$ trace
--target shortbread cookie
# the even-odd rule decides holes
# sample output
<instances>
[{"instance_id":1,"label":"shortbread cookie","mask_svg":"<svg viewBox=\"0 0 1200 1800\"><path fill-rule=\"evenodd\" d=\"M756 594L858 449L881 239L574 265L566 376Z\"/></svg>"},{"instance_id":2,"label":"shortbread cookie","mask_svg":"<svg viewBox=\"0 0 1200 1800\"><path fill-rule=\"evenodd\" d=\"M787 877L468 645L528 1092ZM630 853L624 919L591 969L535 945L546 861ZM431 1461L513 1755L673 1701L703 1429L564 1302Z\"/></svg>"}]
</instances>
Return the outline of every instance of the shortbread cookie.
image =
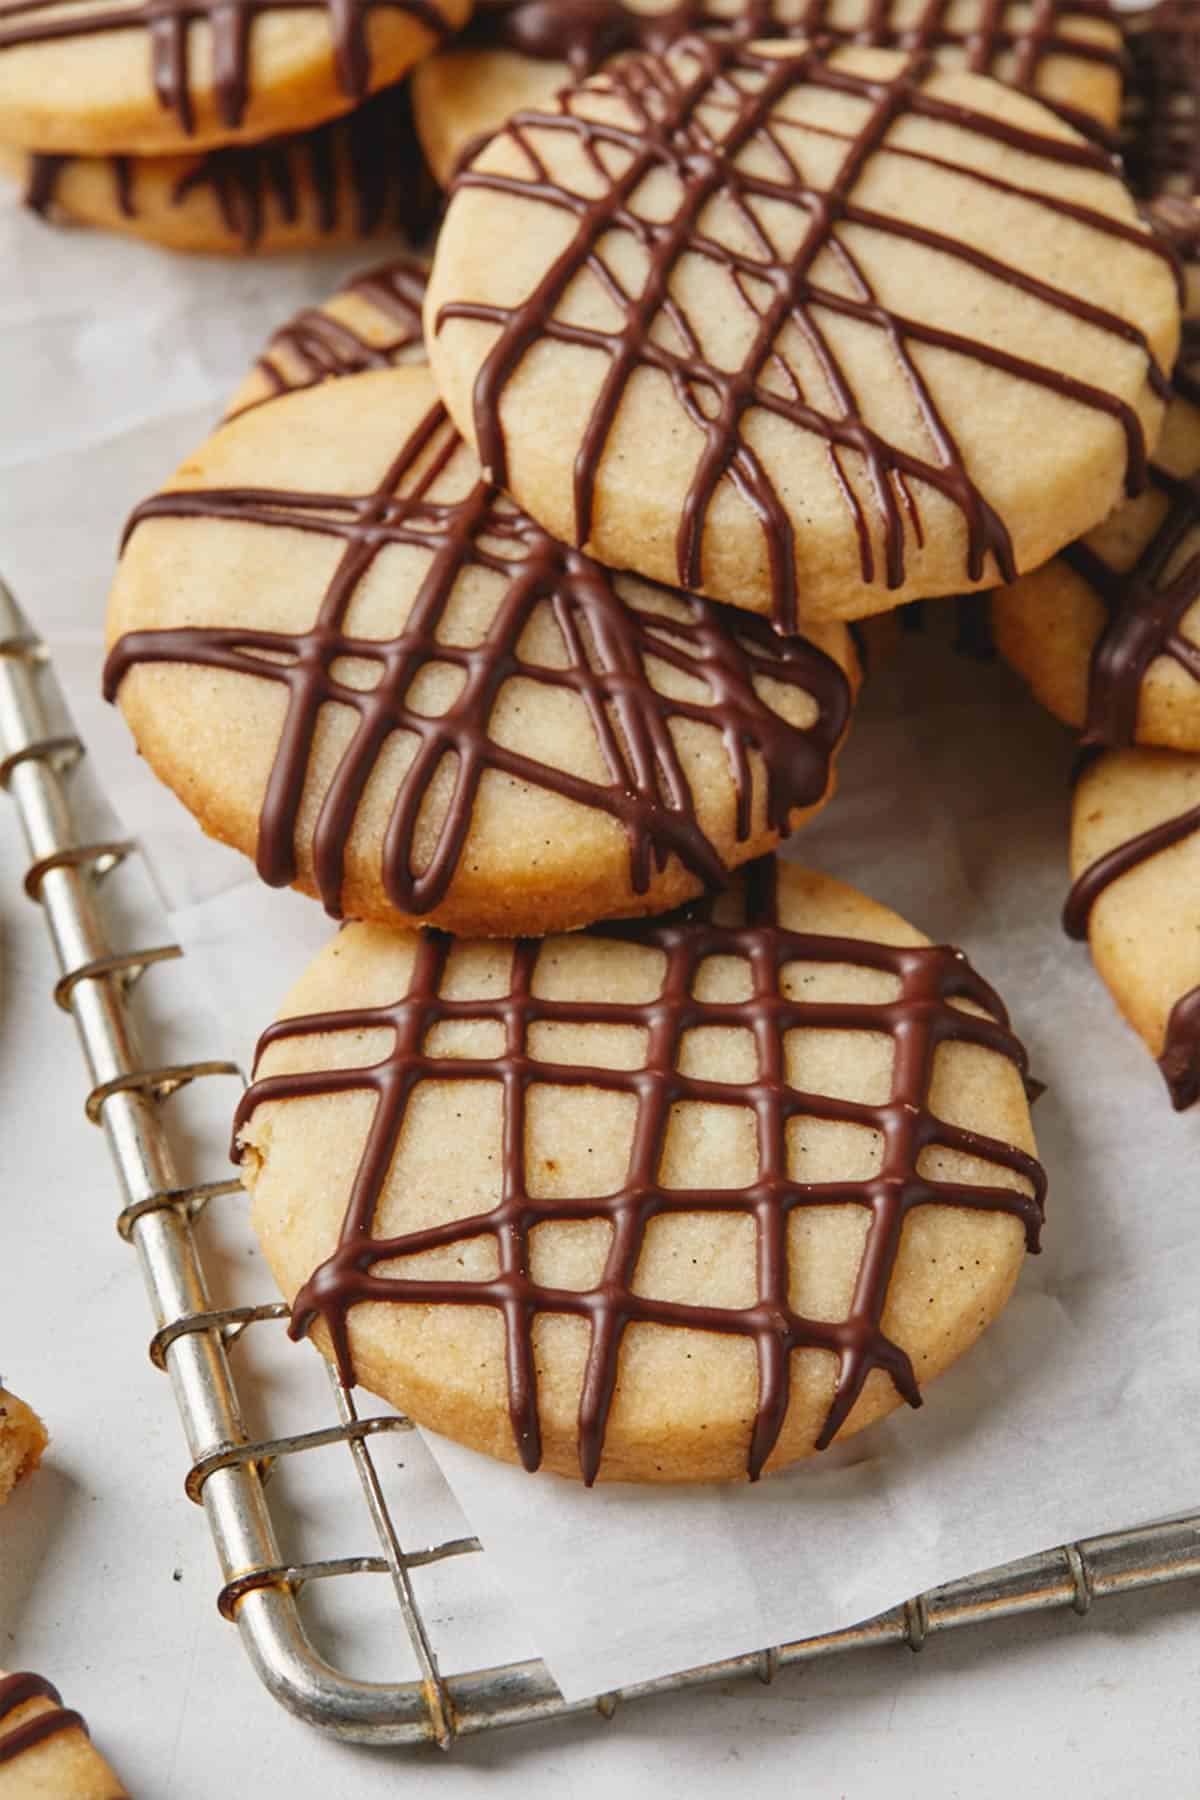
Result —
<instances>
[{"instance_id":1,"label":"shortbread cookie","mask_svg":"<svg viewBox=\"0 0 1200 1800\"><path fill-rule=\"evenodd\" d=\"M343 113L374 91L398 80L414 62L465 21L472 0L4 0L2 0L0 0L0 142L42 152L165 154L294 133Z\"/></svg>"},{"instance_id":2,"label":"shortbread cookie","mask_svg":"<svg viewBox=\"0 0 1200 1800\"><path fill-rule=\"evenodd\" d=\"M227 419L291 392L314 386L327 379L425 360L421 320L426 281L426 264L414 257L401 257L353 276L323 305L304 309L275 333L230 402L225 415Z\"/></svg>"},{"instance_id":3,"label":"shortbread cookie","mask_svg":"<svg viewBox=\"0 0 1200 1800\"><path fill-rule=\"evenodd\" d=\"M1104 524L1042 568L993 596L993 619L997 648L1049 710L1082 732L1085 745L1119 747L1135 743L1200 753L1200 320L1185 327L1185 346L1174 380L1175 394L1153 462L1149 490L1117 510Z\"/></svg>"},{"instance_id":4,"label":"shortbread cookie","mask_svg":"<svg viewBox=\"0 0 1200 1800\"><path fill-rule=\"evenodd\" d=\"M112 595L107 678L149 763L214 835L253 855L263 879L317 893L331 912L392 922L424 919L461 932L513 935L576 927L600 917L666 910L772 845L828 795L833 757L848 719L852 650L842 625L785 644L759 622L604 569L557 543L481 479L477 461L450 424L424 367L359 374L282 398L223 427L134 518Z\"/></svg>"},{"instance_id":5,"label":"shortbread cookie","mask_svg":"<svg viewBox=\"0 0 1200 1800\"><path fill-rule=\"evenodd\" d=\"M33 155L0 145L0 167L21 181L27 204L43 216L103 228L187 252L278 252L330 247L400 230L413 241L425 235L433 216L434 192L413 132L407 92L390 88L345 117L311 131L256 144L164 157Z\"/></svg>"},{"instance_id":6,"label":"shortbread cookie","mask_svg":"<svg viewBox=\"0 0 1200 1800\"><path fill-rule=\"evenodd\" d=\"M7 1676L0 1672L0 1800L126 1800L125 1791L109 1766L91 1744L85 1722L79 1713L63 1707L58 1690L41 1677L27 1672Z\"/></svg>"},{"instance_id":7,"label":"shortbread cookie","mask_svg":"<svg viewBox=\"0 0 1200 1800\"><path fill-rule=\"evenodd\" d=\"M1123 85L1120 30L1105 0L918 0L686 0L669 8L641 0L480 0L465 39L422 61L413 77L420 139L442 185L515 111L545 105L561 86L592 74L617 51L661 48L688 32L740 32L759 39L809 37L908 50L929 49L941 66L992 75L1050 103L1080 129L1110 131L1118 122Z\"/></svg>"},{"instance_id":8,"label":"shortbread cookie","mask_svg":"<svg viewBox=\"0 0 1200 1800\"><path fill-rule=\"evenodd\" d=\"M1041 1223L1043 1189L1022 1079L1026 1063L997 997L956 950L932 946L899 917L832 879L767 860L691 914L539 942L479 944L351 926L313 963L260 1043L256 1075L235 1123L256 1230L302 1335L420 1422L489 1454L567 1475L650 1481L725 1480L784 1466L886 1414L965 1351L1003 1306Z\"/></svg>"},{"instance_id":9,"label":"shortbread cookie","mask_svg":"<svg viewBox=\"0 0 1200 1800\"><path fill-rule=\"evenodd\" d=\"M0 1506L6 1501L17 1483L37 1468L48 1442L46 1430L37 1414L24 1402L0 1385Z\"/></svg>"},{"instance_id":10,"label":"shortbread cookie","mask_svg":"<svg viewBox=\"0 0 1200 1800\"><path fill-rule=\"evenodd\" d=\"M1176 1109L1186 1108L1200 1098L1200 757L1148 750L1124 750L1103 755L1086 770L1077 787L1072 816L1071 867L1075 881L1063 919L1071 935L1088 938L1096 966L1123 1012L1158 1060Z\"/></svg>"},{"instance_id":11,"label":"shortbread cookie","mask_svg":"<svg viewBox=\"0 0 1200 1800\"><path fill-rule=\"evenodd\" d=\"M1162 422L1161 371L1174 363L1180 322L1171 257L1140 221L1107 156L1033 101L984 77L939 71L926 60L873 49L842 49L825 61L803 44L734 45L692 37L663 57L635 55L505 127L458 180L436 251L426 308L426 344L442 396L489 471L542 525L610 562L770 616L781 629L1013 578L1092 526L1144 478L1145 449Z\"/></svg>"}]
</instances>

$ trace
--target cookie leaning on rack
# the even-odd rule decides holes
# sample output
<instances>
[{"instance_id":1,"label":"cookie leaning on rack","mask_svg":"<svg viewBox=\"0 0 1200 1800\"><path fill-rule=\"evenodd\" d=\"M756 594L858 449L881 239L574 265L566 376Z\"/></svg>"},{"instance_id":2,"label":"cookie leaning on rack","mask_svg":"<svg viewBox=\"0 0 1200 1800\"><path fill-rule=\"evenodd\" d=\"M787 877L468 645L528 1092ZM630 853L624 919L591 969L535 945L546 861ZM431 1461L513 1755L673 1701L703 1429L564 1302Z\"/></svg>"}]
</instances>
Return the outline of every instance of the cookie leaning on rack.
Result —
<instances>
[{"instance_id":1,"label":"cookie leaning on rack","mask_svg":"<svg viewBox=\"0 0 1200 1800\"><path fill-rule=\"evenodd\" d=\"M235 1129L258 1232L294 1319L342 1369L432 1428L495 1456L576 1476L649 1481L729 1480L784 1466L889 1412L968 1349L1009 1298L1026 1247L1037 1248L1044 1194L1024 1090L1025 1058L999 999L958 951L932 945L896 915L830 878L766 860L736 878L728 895L672 918L525 943L472 943L351 926L315 961L264 1038Z\"/></svg>"}]
</instances>

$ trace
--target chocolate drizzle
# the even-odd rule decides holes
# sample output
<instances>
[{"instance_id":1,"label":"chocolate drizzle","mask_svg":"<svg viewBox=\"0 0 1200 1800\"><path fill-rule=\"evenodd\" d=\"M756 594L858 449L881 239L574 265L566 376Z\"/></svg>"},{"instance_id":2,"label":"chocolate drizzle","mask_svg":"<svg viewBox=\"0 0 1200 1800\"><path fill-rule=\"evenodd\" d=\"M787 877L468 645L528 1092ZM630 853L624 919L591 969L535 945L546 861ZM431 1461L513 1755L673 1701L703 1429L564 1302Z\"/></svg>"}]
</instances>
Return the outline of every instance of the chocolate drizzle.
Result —
<instances>
[{"instance_id":1,"label":"chocolate drizzle","mask_svg":"<svg viewBox=\"0 0 1200 1800\"><path fill-rule=\"evenodd\" d=\"M370 338L324 307L306 308L274 334L255 366L270 390L259 399L237 409L238 414L290 392L317 385L325 380L423 359L422 310L426 283L425 267L412 259L399 258L353 277L339 292L357 296L392 328L384 338Z\"/></svg>"},{"instance_id":2,"label":"chocolate drizzle","mask_svg":"<svg viewBox=\"0 0 1200 1800\"><path fill-rule=\"evenodd\" d=\"M1166 0L1133 18L1127 39L1134 73L1128 92L1122 149L1129 183L1137 195L1155 203L1170 195L1185 199L1200 194L1200 20L1193 0Z\"/></svg>"},{"instance_id":3,"label":"chocolate drizzle","mask_svg":"<svg viewBox=\"0 0 1200 1800\"><path fill-rule=\"evenodd\" d=\"M61 1732L72 1729L87 1730L80 1713L62 1708L61 1695L48 1681L29 1672L0 1677L0 1766ZM50 1702L50 1709L41 1711L10 1729L6 1729L6 1722L13 1713L37 1698Z\"/></svg>"},{"instance_id":4,"label":"chocolate drizzle","mask_svg":"<svg viewBox=\"0 0 1200 1800\"><path fill-rule=\"evenodd\" d=\"M1075 880L1064 907L1063 926L1071 938L1086 939L1092 909L1103 892L1126 874L1200 831L1200 805L1182 814L1151 827L1102 856ZM1159 1064L1176 1110L1183 1110L1200 1098L1200 987L1182 995L1172 1007Z\"/></svg>"},{"instance_id":5,"label":"chocolate drizzle","mask_svg":"<svg viewBox=\"0 0 1200 1800\"><path fill-rule=\"evenodd\" d=\"M195 192L207 191L227 233L249 250L257 246L274 218L288 225L297 225L311 202L319 231L327 236L343 223L343 189L348 189L354 210L354 230L362 238L394 224L414 240L424 234L432 218L433 192L413 131L407 89L386 89L349 114L309 131L253 144L224 147L199 155L172 185L168 203L178 207ZM45 217L57 203L60 179L73 158L37 153L31 157L24 203ZM116 208L125 219L141 215L137 194L138 158L107 157Z\"/></svg>"},{"instance_id":6,"label":"chocolate drizzle","mask_svg":"<svg viewBox=\"0 0 1200 1800\"><path fill-rule=\"evenodd\" d=\"M468 454L439 403L419 423L374 492L358 496L262 490L172 491L153 497L133 513L126 539L147 518L211 519L318 534L346 546L310 631L291 634L235 626L135 631L115 643L104 670L105 694L111 699L135 663L185 663L251 675L286 687L288 708L262 810L257 849L258 873L272 886L297 878L296 828L320 711L330 701L357 714L357 725L321 804L312 840L316 885L329 912L339 914L346 848L365 789L388 740L398 731L418 740L416 756L399 786L383 850L383 884L392 903L407 915L426 915L443 901L460 863L482 777L493 770L610 814L628 833L631 885L640 895L673 854L702 885L721 885L727 872L703 828L669 724L690 718L719 728L737 792L736 832L743 842L753 830L754 749L762 755L767 826L786 833L792 811L820 801L849 711L849 686L838 664L804 639L783 643L763 624L683 595L687 622L619 597L607 570L551 538L480 478L452 503L430 497L454 458ZM502 686L516 676L580 696L609 774L606 782L586 779L494 741L488 723ZM361 583L386 545L414 545L429 555L429 566L402 631L392 640L366 639L346 631L346 620ZM503 578L504 591L482 643L468 648L438 635L458 579L465 569L487 570ZM418 870L415 837L426 797L447 760L454 766L454 786L428 862ZM431 717L409 699L422 670L445 663L463 672L462 690L445 712ZM525 626L543 604L551 607L565 654L563 667L531 662L519 649ZM819 716L806 731L790 725L758 697L755 676L811 694ZM651 658L702 684L707 698L677 697L656 691L645 665ZM347 657L368 663L377 678L369 688L349 684L338 668Z\"/></svg>"},{"instance_id":7,"label":"chocolate drizzle","mask_svg":"<svg viewBox=\"0 0 1200 1800\"><path fill-rule=\"evenodd\" d=\"M386 1029L393 1037L390 1053L372 1066L271 1075L256 1079L237 1109L234 1144L259 1104L364 1090L378 1097L336 1250L307 1281L294 1302L291 1333L299 1338L319 1319L327 1327L344 1381L355 1382L347 1315L359 1302L490 1306L505 1320L509 1405L515 1445L525 1468L537 1469L543 1454L532 1333L539 1313L565 1313L588 1320L592 1334L578 1418L579 1465L586 1483L598 1475L626 1327L635 1322L719 1332L753 1341L758 1362L758 1396L746 1472L757 1479L775 1447L789 1406L792 1352L820 1348L837 1357L838 1381L816 1445L826 1448L844 1425L873 1369L883 1370L911 1406L921 1401L911 1360L881 1327L905 1221L914 1208L935 1203L1010 1214L1022 1220L1029 1250L1038 1249L1046 1180L1038 1161L1013 1146L938 1120L928 1105L933 1060L940 1044L976 1044L1007 1058L1024 1074L1027 1062L998 997L955 948L896 946L786 929L777 920L776 865L768 858L746 874L745 924L717 924L707 903L670 918L593 929L593 934L663 951L666 971L658 997L643 1004L548 999L536 994L540 941L514 943L508 994L495 1000L450 999L441 992L452 941L439 933L420 934L407 993L394 1004L277 1021L260 1039L257 1058L281 1040ZM384 1240L371 1231L405 1121L409 1098L422 1081L497 1082L503 1105L501 1196L494 1209ZM531 1086L542 1083L632 1095L638 1104L624 1184L603 1198L546 1198L529 1194L526 1175L526 1102ZM651 1219L704 1212L747 1214L757 1226L758 1299L751 1307L725 1308L650 1298L635 1291L638 1261ZM866 1207L871 1219L848 1315L838 1322L804 1318L789 1305L788 1220L800 1208L832 1205ZM686 1100L751 1107L757 1117L758 1175L747 1187L689 1190L657 1186L672 1108ZM784 1034L795 1029L888 1033L895 1047L890 1096L878 1106L799 1091L785 1079ZM883 1140L879 1174L855 1181L800 1182L789 1168L788 1121L803 1117L865 1125ZM604 1275L590 1290L551 1289L530 1275L530 1236L541 1223L597 1218L614 1227ZM531 1026L545 1022L636 1026L647 1034L644 1066L631 1070L547 1062L529 1052ZM781 972L796 963L850 964L896 977L900 992L890 1002L840 1003L793 1001L781 992ZM754 1032L759 1075L745 1084L703 1079L678 1070L683 1032L732 1024ZM386 1261L480 1238L494 1238L500 1273L483 1281L416 1279L375 1272ZM424 1046L431 1027L451 1020L493 1021L504 1029L504 1052L486 1059L431 1057ZM920 1172L924 1154L935 1146L982 1159L1019 1177L1032 1191L936 1180ZM698 969L710 956L735 957L749 964L752 997L734 1002L701 1001L694 993ZM958 999L977 1003L987 1018L961 1010Z\"/></svg>"},{"instance_id":8,"label":"chocolate drizzle","mask_svg":"<svg viewBox=\"0 0 1200 1800\"><path fill-rule=\"evenodd\" d=\"M794 632L800 619L791 522L742 422L756 409L826 442L833 474L855 526L863 581L878 579L871 526L882 524L884 577L890 590L904 583L906 529L924 541L915 488L926 484L959 507L967 530L967 579L983 581L989 557L1002 581L1017 573L1009 530L976 484L912 351L935 347L1067 399L1117 421L1125 435L1128 492L1139 492L1146 478L1144 435L1135 409L1115 394L992 344L882 308L839 222L932 250L1146 352L1149 379L1167 387L1142 333L1128 321L948 234L875 211L854 196L864 170L903 118L933 120L1057 167L1109 170L1110 160L1099 147L1043 134L940 99L926 90L932 60L914 57L891 79L871 79L822 61L816 48L778 58L754 47L691 37L667 59L644 53L611 65L598 80L630 110L631 126L583 115L578 91L566 90L551 104L515 114L502 134L522 154L527 173L463 170L454 191L480 189L535 201L576 222L570 240L523 303L512 307L457 300L442 306L436 323L469 318L499 328L474 383L474 426L484 467L503 486L508 462L500 411L505 388L533 345L553 341L598 351L609 366L575 456L575 538L583 546L591 537L597 476L609 435L635 370L652 369L664 375L703 442L676 535L677 580L686 588L703 588L702 543L714 495L728 481L758 518L768 551L776 626ZM870 428L820 321L831 313L883 332L935 451L923 457ZM813 187L772 120L784 96L805 86L862 103L864 115L828 188ZM756 319L741 367L724 370L709 362L670 278L685 254L714 264ZM1018 186L950 159L888 141L889 154L956 171L973 184L1017 194L1042 210L1084 223L1111 241L1130 242L1170 262L1172 253L1145 230L1032 186ZM624 317L609 331L559 316L564 298L585 270ZM588 165L590 193L576 193L559 181L534 143L535 132L568 140ZM824 408L807 396L781 345L784 332L797 331L822 368L834 401ZM641 217L633 199L651 172L664 167L676 178L681 198L672 217L662 221ZM618 234L630 237L649 268L640 294L629 293L605 255L606 243ZM717 193L733 209L748 249L716 240L701 223ZM792 254L778 250L764 222L773 204L807 220ZM750 172L745 151L753 142L777 174ZM854 487L846 464L865 466L869 500ZM832 254L842 278L832 283L824 271Z\"/></svg>"},{"instance_id":9,"label":"chocolate drizzle","mask_svg":"<svg viewBox=\"0 0 1200 1800\"><path fill-rule=\"evenodd\" d=\"M379 9L408 12L439 40L446 35L446 22L433 0L142 0L81 10L75 0L0 0L0 55L7 49L138 30L147 33L153 86L160 107L174 114L183 133L194 132L195 114L190 50L192 25L204 21L212 33L212 86L220 121L230 131L241 128L251 96L252 44L255 23L261 15L317 11L327 15L339 90L356 101L365 97L371 85L372 61L368 20Z\"/></svg>"},{"instance_id":10,"label":"chocolate drizzle","mask_svg":"<svg viewBox=\"0 0 1200 1800\"><path fill-rule=\"evenodd\" d=\"M1116 570L1086 541L1075 542L1060 554L1103 603L1108 619L1092 650L1089 672L1087 710L1082 743L1085 748L1124 747L1135 743L1142 686L1152 664L1161 656L1171 659L1193 680L1200 684L1200 644L1182 635L1183 618L1200 599L1200 471L1184 480L1153 463L1149 479L1166 501L1161 521L1129 570ZM1194 405L1200 403L1195 372L1200 368L1200 321L1185 325L1184 346L1174 383L1177 394ZM1180 564L1179 555L1190 536L1194 546Z\"/></svg>"},{"instance_id":11,"label":"chocolate drizzle","mask_svg":"<svg viewBox=\"0 0 1200 1800\"><path fill-rule=\"evenodd\" d=\"M832 0L801 0L798 6L782 7L773 0L743 0L734 15L714 7L709 0L683 0L661 12L638 11L621 0L481 0L466 34L467 43L516 51L535 60L565 61L576 80L592 75L611 55L631 49L661 53L680 38L695 32L734 35L744 39L818 38L825 44L853 44L935 54L941 63L982 74L1002 73L1004 81L1040 98L1040 78L1047 58L1071 58L1109 68L1119 77L1125 62L1117 43L1104 44L1065 29L1071 19L1114 23L1108 0L1019 0L979 0L970 24L951 16L956 0L925 0L919 14L893 0L870 0L856 24L840 24ZM1097 119L1072 107L1050 101L1056 111L1086 132L1097 132Z\"/></svg>"}]
</instances>

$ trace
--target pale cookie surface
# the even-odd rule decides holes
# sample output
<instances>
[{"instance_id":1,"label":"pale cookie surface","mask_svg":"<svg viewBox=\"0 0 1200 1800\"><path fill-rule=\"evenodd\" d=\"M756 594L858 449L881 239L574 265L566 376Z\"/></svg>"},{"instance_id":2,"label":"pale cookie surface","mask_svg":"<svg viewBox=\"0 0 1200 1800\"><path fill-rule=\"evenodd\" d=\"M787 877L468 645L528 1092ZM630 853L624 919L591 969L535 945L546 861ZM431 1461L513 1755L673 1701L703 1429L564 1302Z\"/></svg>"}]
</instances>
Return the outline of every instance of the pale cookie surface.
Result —
<instances>
[{"instance_id":1,"label":"pale cookie surface","mask_svg":"<svg viewBox=\"0 0 1200 1800\"><path fill-rule=\"evenodd\" d=\"M227 419L291 392L315 386L326 380L378 368L425 362L421 317L427 271L425 263L414 257L402 257L356 274L322 305L304 309L276 331L225 409Z\"/></svg>"},{"instance_id":2,"label":"pale cookie surface","mask_svg":"<svg viewBox=\"0 0 1200 1800\"><path fill-rule=\"evenodd\" d=\"M614 53L638 47L659 49L689 31L741 31L759 39L813 37L907 50L928 48L942 66L993 76L1051 103L1079 127L1115 128L1121 108L1121 33L1104 0L839 0L688 0L666 7L641 0L481 0L464 41L423 60L414 73L414 98L421 141L438 180L445 186L467 156L519 109L543 106L562 86L596 72Z\"/></svg>"},{"instance_id":3,"label":"pale cookie surface","mask_svg":"<svg viewBox=\"0 0 1200 1800\"><path fill-rule=\"evenodd\" d=\"M20 182L28 205L45 217L113 231L188 252L284 252L333 246L402 231L412 240L424 234L431 216L432 191L412 129L407 95L400 89L382 93L344 117L306 132L264 142L173 156L36 156L0 144L0 168Z\"/></svg>"},{"instance_id":4,"label":"pale cookie surface","mask_svg":"<svg viewBox=\"0 0 1200 1800\"><path fill-rule=\"evenodd\" d=\"M239 0L231 6L224 0L0 0L0 142L34 151L163 154L301 131L348 110L379 88L394 82L470 14L470 0Z\"/></svg>"},{"instance_id":5,"label":"pale cookie surface","mask_svg":"<svg viewBox=\"0 0 1200 1800\"><path fill-rule=\"evenodd\" d=\"M114 1772L89 1741L86 1723L78 1712L64 1708L58 1691L42 1677L28 1673L6 1675L0 1670L0 1800L128 1800Z\"/></svg>"},{"instance_id":6,"label":"pale cookie surface","mask_svg":"<svg viewBox=\"0 0 1200 1800\"><path fill-rule=\"evenodd\" d=\"M1083 774L1074 797L1070 857L1074 885L1064 919L1073 936L1087 936L1095 964L1121 1010L1157 1058L1175 1106L1180 1110L1200 1099L1200 757L1129 748L1103 755Z\"/></svg>"},{"instance_id":7,"label":"pale cookie surface","mask_svg":"<svg viewBox=\"0 0 1200 1800\"><path fill-rule=\"evenodd\" d=\"M6 1501L17 1483L37 1468L48 1441L46 1430L39 1417L26 1403L0 1386L0 1506Z\"/></svg>"},{"instance_id":8,"label":"pale cookie surface","mask_svg":"<svg viewBox=\"0 0 1200 1800\"><path fill-rule=\"evenodd\" d=\"M1032 100L984 77L938 71L928 60L869 49L842 49L825 60L798 43L740 47L691 37L663 57L630 56L501 131L458 180L435 255L426 309L427 348L443 398L490 472L545 526L608 561L771 616L780 629L1012 578L1097 522L1144 473L1144 447L1161 426L1160 385L1178 349L1178 303L1171 259L1141 224L1109 158Z\"/></svg>"},{"instance_id":9,"label":"pale cookie surface","mask_svg":"<svg viewBox=\"0 0 1200 1800\"><path fill-rule=\"evenodd\" d=\"M843 625L784 643L763 623L604 569L555 542L490 487L440 405L426 367L360 373L285 397L227 424L138 513L113 586L107 691L116 693L144 756L212 834L255 856L262 878L318 894L331 912L392 922L421 918L455 930L509 936L575 927L601 917L667 909L773 845L828 795L834 754L848 719L853 652Z\"/></svg>"},{"instance_id":10,"label":"pale cookie surface","mask_svg":"<svg viewBox=\"0 0 1200 1800\"><path fill-rule=\"evenodd\" d=\"M1184 347L1174 378L1175 394L1153 459L1148 491L1123 506L1093 532L1042 568L992 596L993 624L998 650L1050 711L1082 732L1085 745L1116 747L1138 744L1200 753L1200 320L1186 324Z\"/></svg>"},{"instance_id":11,"label":"pale cookie surface","mask_svg":"<svg viewBox=\"0 0 1200 1800\"><path fill-rule=\"evenodd\" d=\"M1028 1242L1036 1245L1043 1192L1022 1077L1024 1059L997 998L956 951L933 947L898 916L836 881L767 860L741 876L723 898L675 918L520 944L472 943L351 925L311 966L260 1043L256 1074L237 1119L255 1229L301 1331L355 1377L430 1427L496 1457L577 1477L663 1481L735 1479L785 1465L889 1412L971 1346L1008 1299Z\"/></svg>"}]
</instances>

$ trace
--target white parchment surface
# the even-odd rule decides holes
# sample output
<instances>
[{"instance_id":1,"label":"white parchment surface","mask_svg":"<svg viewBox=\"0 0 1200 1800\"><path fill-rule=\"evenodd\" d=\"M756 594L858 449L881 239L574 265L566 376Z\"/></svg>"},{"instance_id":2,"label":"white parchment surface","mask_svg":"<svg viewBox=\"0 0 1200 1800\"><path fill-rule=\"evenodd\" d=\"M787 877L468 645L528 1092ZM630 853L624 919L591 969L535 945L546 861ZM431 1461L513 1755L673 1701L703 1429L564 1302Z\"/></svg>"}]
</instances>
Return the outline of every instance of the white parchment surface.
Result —
<instances>
[{"instance_id":1,"label":"white parchment surface","mask_svg":"<svg viewBox=\"0 0 1200 1800\"><path fill-rule=\"evenodd\" d=\"M872 679L844 760L839 799L796 846L796 854L855 882L938 938L959 942L1005 997L1047 1090L1034 1115L1051 1186L1044 1256L1028 1261L1013 1302L974 1352L932 1388L924 1411L899 1414L823 1460L750 1488L661 1491L579 1487L506 1469L431 1437L428 1442L520 1619L521 1654L536 1646L569 1698L596 1693L683 1667L850 1624L927 1586L1072 1538L1192 1509L1200 1500L1200 1109L1175 1117L1149 1055L1122 1023L1082 949L1061 936L1070 737L1035 709L1004 670L956 658L936 625ZM333 928L311 901L261 889L243 860L210 844L138 762L118 716L99 701L100 633L115 543L125 515L199 440L274 323L337 284L345 258L231 263L191 261L100 237L46 231L11 208L0 210L0 568L47 639L108 798L147 846L174 932L191 951L172 993L188 997L187 1036L212 1031L205 1053L249 1061L254 1040L294 978Z\"/></svg>"}]
</instances>

